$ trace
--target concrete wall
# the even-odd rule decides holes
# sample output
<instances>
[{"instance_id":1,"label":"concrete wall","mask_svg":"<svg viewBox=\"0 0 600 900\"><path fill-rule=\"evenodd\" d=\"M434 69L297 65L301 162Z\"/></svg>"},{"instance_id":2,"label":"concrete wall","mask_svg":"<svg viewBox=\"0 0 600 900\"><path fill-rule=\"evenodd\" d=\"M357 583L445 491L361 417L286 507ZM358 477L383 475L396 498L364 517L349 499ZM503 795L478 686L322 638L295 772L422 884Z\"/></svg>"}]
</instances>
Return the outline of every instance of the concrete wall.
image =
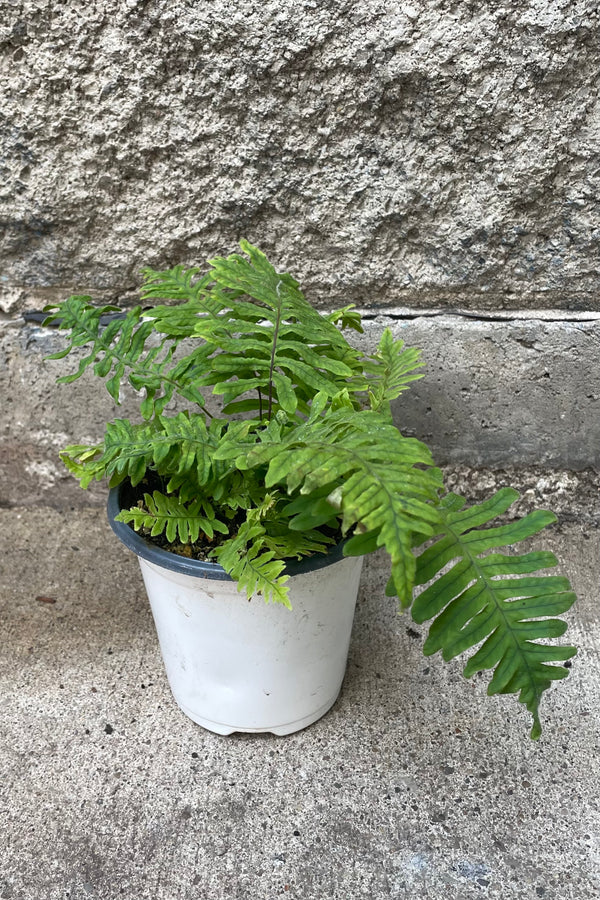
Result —
<instances>
[{"instance_id":1,"label":"concrete wall","mask_svg":"<svg viewBox=\"0 0 600 900\"><path fill-rule=\"evenodd\" d=\"M564 318L534 319L508 314L504 320L443 314L418 315L400 311L366 317L362 347L373 347L385 325L410 345L424 347L425 373L395 404L395 420L402 432L427 441L438 463L502 467L520 465L580 470L600 465L600 368L597 362L600 345L600 315L581 314L574 320ZM55 376L76 369L75 361L44 362L44 357L64 345L64 337L52 330L16 324L0 328L0 395L4 400L0 416L0 505L45 503L59 508L105 502L105 486L95 485L85 495L59 462L58 451L67 444L100 442L106 420L115 416L136 416L138 402L132 388L124 387L122 408L116 409L100 381L85 377L72 385L54 385Z\"/></svg>"},{"instance_id":2,"label":"concrete wall","mask_svg":"<svg viewBox=\"0 0 600 900\"><path fill-rule=\"evenodd\" d=\"M298 274L315 301L388 305L598 309L600 222L599 105L600 25L595 0L434 0L338 2L331 0L272 0L242 4L188 0L3 0L0 31L1 296L3 310L39 305L40 299L74 289L101 292L112 298L131 298L141 264L193 263L229 249L245 235Z\"/></svg>"},{"instance_id":3,"label":"concrete wall","mask_svg":"<svg viewBox=\"0 0 600 900\"><path fill-rule=\"evenodd\" d=\"M67 443L98 439L111 407L101 385L88 382L59 390L53 383L57 369L42 362L61 339L22 320L21 313L76 291L127 305L135 299L139 267L198 262L233 249L246 236L302 281L308 298L324 308L354 301L368 313L367 346L384 323L425 350L426 374L396 408L400 427L429 441L439 461L488 465L537 464L580 468L599 464L600 226L599 101L600 19L594 0L433 0L344 2L305 0L238 4L184 0L0 0L0 503L87 503L57 464L57 449ZM134 411L134 398L126 396L123 414Z\"/></svg>"}]
</instances>

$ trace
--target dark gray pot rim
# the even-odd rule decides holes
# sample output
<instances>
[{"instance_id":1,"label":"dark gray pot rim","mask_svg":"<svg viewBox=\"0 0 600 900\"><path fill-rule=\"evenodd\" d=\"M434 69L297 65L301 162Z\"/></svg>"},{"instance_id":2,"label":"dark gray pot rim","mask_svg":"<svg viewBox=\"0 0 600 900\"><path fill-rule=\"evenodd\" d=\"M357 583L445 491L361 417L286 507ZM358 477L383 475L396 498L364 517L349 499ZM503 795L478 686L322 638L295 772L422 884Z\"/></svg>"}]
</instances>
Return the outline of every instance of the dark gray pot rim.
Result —
<instances>
[{"instance_id":1,"label":"dark gray pot rim","mask_svg":"<svg viewBox=\"0 0 600 900\"><path fill-rule=\"evenodd\" d=\"M114 520L121 510L121 496L129 482L122 483L110 489L107 505L108 521L113 531L122 543L139 557L171 571L202 578L225 581L233 580L218 563L187 558L167 551L147 541L127 524ZM344 558L343 548L346 541L342 541L325 554L317 554L297 560L290 560L285 566L285 574L292 576L311 572L338 562Z\"/></svg>"}]
</instances>

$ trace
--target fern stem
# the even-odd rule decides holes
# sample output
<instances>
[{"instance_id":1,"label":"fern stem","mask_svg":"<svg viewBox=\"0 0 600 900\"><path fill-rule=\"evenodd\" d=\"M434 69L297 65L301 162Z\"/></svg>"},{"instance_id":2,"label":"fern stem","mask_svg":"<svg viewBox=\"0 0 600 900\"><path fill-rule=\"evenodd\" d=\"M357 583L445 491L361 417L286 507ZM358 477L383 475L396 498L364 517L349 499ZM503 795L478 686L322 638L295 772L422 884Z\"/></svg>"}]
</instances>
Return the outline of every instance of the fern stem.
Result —
<instances>
[{"instance_id":1,"label":"fern stem","mask_svg":"<svg viewBox=\"0 0 600 900\"><path fill-rule=\"evenodd\" d=\"M269 386L268 411L267 416L269 421L271 421L272 415L273 385L272 377L273 375L278 336L281 322L282 308L282 303L280 293L280 288L283 282L280 280L277 285L276 290L278 301L276 321L274 326L272 342L271 357L269 373Z\"/></svg>"}]
</instances>

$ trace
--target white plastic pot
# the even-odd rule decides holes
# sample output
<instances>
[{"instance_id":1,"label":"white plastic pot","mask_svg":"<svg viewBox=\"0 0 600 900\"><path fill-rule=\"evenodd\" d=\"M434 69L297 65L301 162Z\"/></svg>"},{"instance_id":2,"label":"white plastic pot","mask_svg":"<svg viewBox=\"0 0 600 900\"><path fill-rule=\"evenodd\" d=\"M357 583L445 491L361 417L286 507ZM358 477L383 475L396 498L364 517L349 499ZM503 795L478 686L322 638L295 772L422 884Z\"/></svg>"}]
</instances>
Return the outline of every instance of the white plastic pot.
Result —
<instances>
[{"instance_id":1,"label":"white plastic pot","mask_svg":"<svg viewBox=\"0 0 600 900\"><path fill-rule=\"evenodd\" d=\"M112 490L109 499L109 522L120 539L137 554L156 625L167 676L175 700L186 715L205 728L223 735L237 731L288 734L302 729L323 716L336 701L344 676L363 557L343 557L341 545L326 555L303 559L288 566L291 610L255 595L249 602L218 564L192 560L167 552L142 539L127 525L113 521L120 509L119 488Z\"/></svg>"}]
</instances>

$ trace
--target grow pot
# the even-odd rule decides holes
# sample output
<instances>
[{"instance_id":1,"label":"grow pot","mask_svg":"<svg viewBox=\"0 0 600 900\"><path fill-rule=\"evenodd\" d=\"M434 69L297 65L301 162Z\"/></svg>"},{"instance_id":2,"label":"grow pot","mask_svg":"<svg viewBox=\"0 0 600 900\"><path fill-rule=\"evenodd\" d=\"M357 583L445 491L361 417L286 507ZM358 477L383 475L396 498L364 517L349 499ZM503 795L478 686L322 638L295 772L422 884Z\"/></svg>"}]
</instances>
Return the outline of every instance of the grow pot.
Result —
<instances>
[{"instance_id":1,"label":"grow pot","mask_svg":"<svg viewBox=\"0 0 600 900\"><path fill-rule=\"evenodd\" d=\"M108 506L109 523L120 540L137 555L156 626L167 677L176 702L187 716L210 731L225 735L235 732L271 732L280 736L300 730L322 717L337 700L345 670L363 557L343 557L342 543L332 548L330 552L292 561L286 566L292 611L278 603L268 603L258 594L248 600L218 563L186 558L160 548L137 534L129 525L114 521L123 506L129 507L130 486L125 482L110 491Z\"/></svg>"}]
</instances>

